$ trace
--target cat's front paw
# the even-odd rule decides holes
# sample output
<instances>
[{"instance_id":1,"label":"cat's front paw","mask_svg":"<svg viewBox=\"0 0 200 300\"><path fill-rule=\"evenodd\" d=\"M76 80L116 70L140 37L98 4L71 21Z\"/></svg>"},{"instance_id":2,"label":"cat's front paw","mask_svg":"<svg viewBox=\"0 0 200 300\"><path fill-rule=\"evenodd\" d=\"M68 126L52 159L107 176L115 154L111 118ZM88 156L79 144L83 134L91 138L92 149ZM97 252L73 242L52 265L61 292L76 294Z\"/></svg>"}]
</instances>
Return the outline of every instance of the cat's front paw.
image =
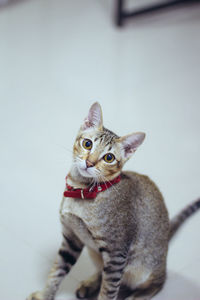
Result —
<instances>
[{"instance_id":1,"label":"cat's front paw","mask_svg":"<svg viewBox=\"0 0 200 300\"><path fill-rule=\"evenodd\" d=\"M98 290L98 287L95 286L90 284L89 282L85 281L86 282L82 282L76 291L76 297L79 299L86 299L91 297L95 295Z\"/></svg>"},{"instance_id":2,"label":"cat's front paw","mask_svg":"<svg viewBox=\"0 0 200 300\"><path fill-rule=\"evenodd\" d=\"M79 299L84 299L89 297L89 293L88 288L89 287L81 286L77 289L76 293L76 297Z\"/></svg>"},{"instance_id":3,"label":"cat's front paw","mask_svg":"<svg viewBox=\"0 0 200 300\"><path fill-rule=\"evenodd\" d=\"M43 296L42 292L38 292L40 291L36 292L35 292L31 294L31 295L26 298L26 300L45 300Z\"/></svg>"}]
</instances>

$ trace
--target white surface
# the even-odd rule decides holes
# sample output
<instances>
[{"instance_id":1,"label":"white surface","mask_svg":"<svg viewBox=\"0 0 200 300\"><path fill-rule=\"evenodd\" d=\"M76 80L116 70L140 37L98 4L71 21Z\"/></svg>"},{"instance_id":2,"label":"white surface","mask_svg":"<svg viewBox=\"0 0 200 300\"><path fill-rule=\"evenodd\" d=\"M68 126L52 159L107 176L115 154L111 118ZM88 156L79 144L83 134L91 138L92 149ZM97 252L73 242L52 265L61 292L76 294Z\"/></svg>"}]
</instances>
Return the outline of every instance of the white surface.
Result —
<instances>
[{"instance_id":1,"label":"white surface","mask_svg":"<svg viewBox=\"0 0 200 300\"><path fill-rule=\"evenodd\" d=\"M47 273L58 249L61 238L58 214L65 178L70 166L72 144L78 129L92 102L97 100L102 104L106 126L121 135L140 130L147 133L146 141L125 167L147 174L157 183L164 195L170 214L173 215L191 201L200 196L200 130L200 54L200 6L179 9L153 16L147 16L128 23L123 29L117 29L112 25L113 1L101 0L67 1L40 0L36 1L22 1L17 4L0 9L0 79L1 177L1 195L0 226L1 237L0 258L0 299L5 300L22 300L33 291L43 287ZM185 224L171 245L168 258L169 277L163 291L154 299L171 300L200 300L200 237L199 233L200 219L200 211ZM93 269L85 252L74 270L65 281L57 299L74 299L73 292L80 278L86 277Z\"/></svg>"}]
</instances>

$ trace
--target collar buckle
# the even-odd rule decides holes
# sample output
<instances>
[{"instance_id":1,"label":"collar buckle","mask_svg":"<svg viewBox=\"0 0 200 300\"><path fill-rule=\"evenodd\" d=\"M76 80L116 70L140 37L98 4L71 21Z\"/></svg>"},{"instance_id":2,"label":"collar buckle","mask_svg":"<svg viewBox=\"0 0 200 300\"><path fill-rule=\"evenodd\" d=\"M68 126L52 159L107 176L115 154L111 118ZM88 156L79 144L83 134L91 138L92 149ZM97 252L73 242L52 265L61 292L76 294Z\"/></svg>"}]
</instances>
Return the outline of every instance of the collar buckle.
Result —
<instances>
[{"instance_id":1,"label":"collar buckle","mask_svg":"<svg viewBox=\"0 0 200 300\"><path fill-rule=\"evenodd\" d=\"M81 191L81 198L84 199L85 199L84 196L84 192L82 188Z\"/></svg>"}]
</instances>

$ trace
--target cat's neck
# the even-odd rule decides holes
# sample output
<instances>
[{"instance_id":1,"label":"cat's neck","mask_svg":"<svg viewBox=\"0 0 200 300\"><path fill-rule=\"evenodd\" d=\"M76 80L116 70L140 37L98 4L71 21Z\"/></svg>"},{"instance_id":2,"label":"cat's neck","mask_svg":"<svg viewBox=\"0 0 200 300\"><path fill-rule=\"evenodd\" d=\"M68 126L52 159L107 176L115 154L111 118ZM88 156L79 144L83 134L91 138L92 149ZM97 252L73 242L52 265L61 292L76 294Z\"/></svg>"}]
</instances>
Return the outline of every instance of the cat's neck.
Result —
<instances>
[{"instance_id":1,"label":"cat's neck","mask_svg":"<svg viewBox=\"0 0 200 300\"><path fill-rule=\"evenodd\" d=\"M82 176L75 164L73 164L70 170L70 171L67 176L67 184L75 188L82 188L80 189L87 188L93 186L94 186L94 182L98 183L97 182L93 177L89 178ZM115 178L120 175L120 172L119 172L115 174L107 181L111 181Z\"/></svg>"}]
</instances>

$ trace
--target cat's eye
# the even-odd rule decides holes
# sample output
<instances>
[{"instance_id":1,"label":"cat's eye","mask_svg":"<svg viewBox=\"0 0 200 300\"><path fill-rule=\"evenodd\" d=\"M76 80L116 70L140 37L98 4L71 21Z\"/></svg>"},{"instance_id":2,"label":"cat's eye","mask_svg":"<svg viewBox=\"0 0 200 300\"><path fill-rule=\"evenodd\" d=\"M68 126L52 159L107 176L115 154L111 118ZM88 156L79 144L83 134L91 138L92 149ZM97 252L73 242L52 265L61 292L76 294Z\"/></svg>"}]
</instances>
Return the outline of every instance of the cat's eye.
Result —
<instances>
[{"instance_id":1,"label":"cat's eye","mask_svg":"<svg viewBox=\"0 0 200 300\"><path fill-rule=\"evenodd\" d=\"M92 141L88 139L84 139L82 143L82 146L87 150L91 150L92 148Z\"/></svg>"},{"instance_id":2,"label":"cat's eye","mask_svg":"<svg viewBox=\"0 0 200 300\"><path fill-rule=\"evenodd\" d=\"M111 163L115 160L115 156L111 153L107 153L107 154L103 156L105 157L103 157L105 162L110 163Z\"/></svg>"}]
</instances>

